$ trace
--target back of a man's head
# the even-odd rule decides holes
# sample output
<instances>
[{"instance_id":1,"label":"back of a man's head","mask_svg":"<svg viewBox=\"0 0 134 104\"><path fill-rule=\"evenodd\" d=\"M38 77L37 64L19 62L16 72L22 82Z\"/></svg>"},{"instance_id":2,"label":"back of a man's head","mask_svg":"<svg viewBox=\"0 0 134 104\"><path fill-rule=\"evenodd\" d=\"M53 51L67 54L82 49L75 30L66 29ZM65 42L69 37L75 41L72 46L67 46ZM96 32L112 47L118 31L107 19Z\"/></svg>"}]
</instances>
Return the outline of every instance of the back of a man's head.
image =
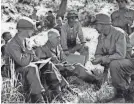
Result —
<instances>
[{"instance_id":1,"label":"back of a man's head","mask_svg":"<svg viewBox=\"0 0 134 104\"><path fill-rule=\"evenodd\" d=\"M2 38L6 41L10 40L12 37L10 32L5 32L2 34Z\"/></svg>"}]
</instances>

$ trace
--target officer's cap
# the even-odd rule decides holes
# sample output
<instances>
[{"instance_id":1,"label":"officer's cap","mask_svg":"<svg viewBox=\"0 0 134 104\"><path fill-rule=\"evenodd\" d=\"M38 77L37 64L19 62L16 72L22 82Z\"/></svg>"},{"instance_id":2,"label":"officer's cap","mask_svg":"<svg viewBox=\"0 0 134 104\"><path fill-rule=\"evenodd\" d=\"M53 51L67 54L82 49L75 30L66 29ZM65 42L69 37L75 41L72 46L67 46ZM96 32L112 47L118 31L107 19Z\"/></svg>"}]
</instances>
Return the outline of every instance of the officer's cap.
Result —
<instances>
[{"instance_id":1,"label":"officer's cap","mask_svg":"<svg viewBox=\"0 0 134 104\"><path fill-rule=\"evenodd\" d=\"M20 19L17 24L17 29L29 29L36 30L36 25L34 24L37 24L33 22L33 20L27 17L24 17Z\"/></svg>"},{"instance_id":2,"label":"officer's cap","mask_svg":"<svg viewBox=\"0 0 134 104\"><path fill-rule=\"evenodd\" d=\"M102 24L107 24L111 25L112 23L111 24L111 20L110 16L106 15L108 14L98 13L100 14L96 14L96 15L92 17L91 22L97 24L97 23Z\"/></svg>"}]
</instances>

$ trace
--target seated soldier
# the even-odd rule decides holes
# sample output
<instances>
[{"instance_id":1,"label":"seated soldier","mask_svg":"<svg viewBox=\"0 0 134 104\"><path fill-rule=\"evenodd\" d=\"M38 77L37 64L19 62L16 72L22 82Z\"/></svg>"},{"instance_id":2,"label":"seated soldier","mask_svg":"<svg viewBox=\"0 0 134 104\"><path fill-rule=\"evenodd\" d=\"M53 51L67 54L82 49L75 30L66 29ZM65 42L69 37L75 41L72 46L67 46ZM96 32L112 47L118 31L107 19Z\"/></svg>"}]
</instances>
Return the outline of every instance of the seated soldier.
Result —
<instances>
[{"instance_id":1,"label":"seated soldier","mask_svg":"<svg viewBox=\"0 0 134 104\"><path fill-rule=\"evenodd\" d=\"M74 75L89 83L94 83L98 84L99 81L95 78L95 76L90 73L84 66L78 63L74 65L70 65L64 64L61 62L65 61L65 56L66 56L63 51L60 45L60 36L58 32L59 31L52 29L54 30L49 30L48 33L48 41L44 46L40 47L39 46L36 50L36 55L40 58L46 58L51 57L51 60L59 70L60 72L64 73L64 75L63 73L63 77L65 75L65 76L69 76L69 74ZM68 73L66 75L65 73L65 71L66 72Z\"/></svg>"},{"instance_id":2,"label":"seated soldier","mask_svg":"<svg viewBox=\"0 0 134 104\"><path fill-rule=\"evenodd\" d=\"M63 100L61 94L61 87L63 88L67 88L71 93L76 94L71 88L70 88L68 83L60 73L56 66L50 61L48 63L41 67L43 68L40 69L40 73L41 83L42 83L44 88L48 90L47 95L44 95L44 98L48 100L50 102L57 96L58 99ZM47 22L45 21L46 22L45 25L47 25L47 29L46 26L43 26L44 30L43 28L42 32L37 35L30 38L32 41L33 39L35 43L31 43L34 45L32 46L37 46L39 47L34 47L36 51L35 52L39 59L45 59L51 57L51 55L48 55L51 54L48 50L43 47L41 47L45 42L46 44L46 42L48 38L49 37L45 35L47 35L47 31L51 33L49 34L53 33L53 30L54 30L58 32L57 30L53 29L53 26L51 23L52 21ZM40 49L43 49L44 48L47 53L48 51L48 54L46 54L45 52L43 53L38 52L38 49L42 48ZM44 38L46 39L43 39ZM40 41L42 42L39 42ZM53 58L52 59L53 61Z\"/></svg>"},{"instance_id":3,"label":"seated soldier","mask_svg":"<svg viewBox=\"0 0 134 104\"><path fill-rule=\"evenodd\" d=\"M2 35L3 40L4 38L5 43L1 48L2 56L4 56L5 52L5 47L6 45L12 37L10 32L4 32Z\"/></svg>"},{"instance_id":4,"label":"seated soldier","mask_svg":"<svg viewBox=\"0 0 134 104\"><path fill-rule=\"evenodd\" d=\"M40 80L38 67L34 64L30 62L35 61L39 60L38 59L35 54L33 50L28 50L26 46L25 39L31 37L34 31L35 27L33 21L29 18L25 17L25 18L20 19L17 24L17 28L18 32L13 39L9 42L7 44L5 48L6 55L7 61L9 57L14 60L15 64L15 69L16 73L20 73L22 76L23 80L24 90L28 90L28 93L30 93L31 102L34 103L44 103L44 100L42 94L43 92L44 94L45 90L42 85ZM24 89L27 88L29 89Z\"/></svg>"},{"instance_id":5,"label":"seated soldier","mask_svg":"<svg viewBox=\"0 0 134 104\"><path fill-rule=\"evenodd\" d=\"M5 60L5 48L7 44L11 39L12 37L10 32L4 32L2 35L3 40L4 38L5 43L1 48L1 55L3 59L4 62ZM2 73L2 77L10 77L10 74L8 72L10 71L9 68L8 64L4 63L4 65L2 65L1 70Z\"/></svg>"},{"instance_id":6,"label":"seated soldier","mask_svg":"<svg viewBox=\"0 0 134 104\"><path fill-rule=\"evenodd\" d=\"M66 55L69 55L69 53L75 53L77 51L82 55L86 56L85 57L85 64L88 61L89 57L89 50L88 46L85 45L85 43L86 43L83 35L82 28L79 22L78 20L77 22L78 16L78 15L76 11L72 10L68 12L67 16L68 22L66 22L66 23L62 25L61 30L61 45Z\"/></svg>"},{"instance_id":7,"label":"seated soldier","mask_svg":"<svg viewBox=\"0 0 134 104\"><path fill-rule=\"evenodd\" d=\"M110 68L110 72L112 79L112 84L116 90L116 94L114 98L112 99L111 100L116 103L120 102L125 102L125 98L127 91L129 88L129 82L127 78L134 74L134 60L129 58L131 52L129 52L130 47L129 42L127 44L127 38L126 40L127 34L122 29L115 27L114 28L111 24L111 19L108 15L104 14L97 14L95 19L94 22L95 27L98 32L98 33L102 34L98 37L98 43L95 55L95 59L93 60L92 61L93 64L100 64L104 66L104 67L109 67ZM107 71L109 69L107 68L108 69L103 71ZM129 94L126 96L130 96Z\"/></svg>"}]
</instances>

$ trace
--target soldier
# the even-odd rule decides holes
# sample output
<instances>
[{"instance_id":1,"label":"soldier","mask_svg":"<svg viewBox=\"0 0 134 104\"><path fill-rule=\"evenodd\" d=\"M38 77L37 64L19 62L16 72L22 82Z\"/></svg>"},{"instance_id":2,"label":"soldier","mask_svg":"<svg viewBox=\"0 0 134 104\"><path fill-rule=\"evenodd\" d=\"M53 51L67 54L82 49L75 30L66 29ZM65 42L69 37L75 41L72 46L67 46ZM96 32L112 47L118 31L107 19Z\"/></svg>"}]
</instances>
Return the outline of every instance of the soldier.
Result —
<instances>
[{"instance_id":1,"label":"soldier","mask_svg":"<svg viewBox=\"0 0 134 104\"><path fill-rule=\"evenodd\" d=\"M49 57L53 58L51 60L62 74L65 78L66 77L70 75L74 75L83 80L84 81L88 82L89 83L93 83L97 85L97 87L101 87L99 86L99 82L98 80L95 76L91 74L91 72L82 65L78 63L77 63L73 65L64 64L63 62L67 61L65 59L66 56L63 51L60 45L60 36L57 30L52 29L48 31L48 42L42 47L37 48L36 51L37 56L41 58Z\"/></svg>"},{"instance_id":2,"label":"soldier","mask_svg":"<svg viewBox=\"0 0 134 104\"><path fill-rule=\"evenodd\" d=\"M129 0L116 0L118 4L119 8L118 10L113 12L111 15L112 22L113 26L119 27L123 29L128 35L128 36L133 32L134 32L133 28L130 26L133 24L134 20L134 10L127 7L127 5L129 2ZM134 81L134 77L132 74L131 79L132 80ZM129 37L127 37L127 41L129 42L130 41Z\"/></svg>"},{"instance_id":3,"label":"soldier","mask_svg":"<svg viewBox=\"0 0 134 104\"><path fill-rule=\"evenodd\" d=\"M129 35L133 32L131 28L132 23L133 25L134 17L134 10L133 9L129 9L127 6L128 2L128 0L116 0L118 4L119 8L119 10L113 12L111 16L113 26L119 27L126 31L128 34Z\"/></svg>"},{"instance_id":4,"label":"soldier","mask_svg":"<svg viewBox=\"0 0 134 104\"><path fill-rule=\"evenodd\" d=\"M43 97L42 96L42 92L45 92L45 90L42 85L40 80L38 67L34 64L30 63L33 61L37 61L38 59L35 54L33 50L28 50L25 44L26 44L25 41L26 38L30 38L34 32L35 26L33 22L30 18L25 17L25 18L20 19L17 24L17 28L18 32L15 36L11 41L7 43L7 45L5 49L6 53L6 56L12 58L14 60L15 64L15 69L16 73L20 73L22 75L23 81L24 86L28 86L29 91L32 103L43 103L44 101Z\"/></svg>"},{"instance_id":5,"label":"soldier","mask_svg":"<svg viewBox=\"0 0 134 104\"><path fill-rule=\"evenodd\" d=\"M58 30L61 35L61 33L62 22L62 18L60 17L56 17L56 26L54 28Z\"/></svg>"},{"instance_id":6,"label":"soldier","mask_svg":"<svg viewBox=\"0 0 134 104\"><path fill-rule=\"evenodd\" d=\"M88 61L89 57L89 48L84 44L86 43L83 35L82 28L79 22L80 21L75 20L78 19L78 15L76 11L72 10L68 12L67 16L68 22L66 22L66 23L62 25L61 30L61 45L66 55L69 55L69 53L75 53L77 51L82 55L84 55L86 59L85 60L85 64ZM76 38L78 37L79 39Z\"/></svg>"},{"instance_id":7,"label":"soldier","mask_svg":"<svg viewBox=\"0 0 134 104\"><path fill-rule=\"evenodd\" d=\"M132 75L133 73L134 75L134 60L132 59L128 59L127 57L127 53L129 54L130 52L128 53L127 49L130 48L126 40L126 35L127 35L122 29L115 27L114 28L111 24L111 19L108 15L104 14L98 14L97 13L96 18L94 21L96 30L101 34L98 38L98 43L95 55L95 59L93 60L92 61L93 64L100 64L106 67L108 67L110 68L110 72L112 79L112 85L115 87L116 91L116 95L113 99L113 103L115 100L115 102L122 101L119 103L124 102L125 99L124 98L126 92L129 87L129 82L127 78L127 77ZM127 96L129 96L128 94Z\"/></svg>"},{"instance_id":8,"label":"soldier","mask_svg":"<svg viewBox=\"0 0 134 104\"><path fill-rule=\"evenodd\" d=\"M10 32L4 32L2 35L3 40L4 38L5 43L1 48L2 56L4 56L5 52L5 47L8 42L9 42L12 37Z\"/></svg>"}]
</instances>

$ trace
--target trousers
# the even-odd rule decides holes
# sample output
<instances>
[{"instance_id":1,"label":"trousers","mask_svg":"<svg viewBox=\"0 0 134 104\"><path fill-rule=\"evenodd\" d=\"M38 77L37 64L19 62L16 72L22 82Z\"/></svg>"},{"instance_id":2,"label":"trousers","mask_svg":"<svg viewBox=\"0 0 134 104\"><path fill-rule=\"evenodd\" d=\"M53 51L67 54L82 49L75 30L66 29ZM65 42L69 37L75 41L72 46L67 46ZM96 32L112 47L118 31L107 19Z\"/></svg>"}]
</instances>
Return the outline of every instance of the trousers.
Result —
<instances>
[{"instance_id":1,"label":"trousers","mask_svg":"<svg viewBox=\"0 0 134 104\"><path fill-rule=\"evenodd\" d=\"M111 62L109 66L110 68L110 72L112 79L112 83L114 87L118 89L125 90L129 88L129 84L128 77L131 77L134 73L134 61L133 61L129 59L122 59L120 60L115 60Z\"/></svg>"}]
</instances>

